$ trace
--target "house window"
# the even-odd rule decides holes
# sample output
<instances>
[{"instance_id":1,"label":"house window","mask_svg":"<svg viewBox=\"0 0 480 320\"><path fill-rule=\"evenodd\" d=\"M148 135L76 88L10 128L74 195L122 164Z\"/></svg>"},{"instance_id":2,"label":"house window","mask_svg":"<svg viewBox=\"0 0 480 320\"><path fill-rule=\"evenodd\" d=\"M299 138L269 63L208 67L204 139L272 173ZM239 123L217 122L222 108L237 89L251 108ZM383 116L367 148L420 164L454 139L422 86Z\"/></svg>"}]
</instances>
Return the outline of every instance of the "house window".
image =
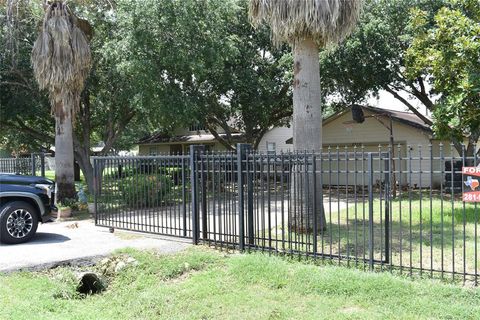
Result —
<instances>
[{"instance_id":1,"label":"house window","mask_svg":"<svg viewBox=\"0 0 480 320\"><path fill-rule=\"evenodd\" d=\"M201 144L193 144L194 145L203 145L204 147L204 151L202 152L210 152L214 150L214 145L212 144L203 144L199 143ZM192 144L187 144L189 145L185 145L185 153L188 154L190 153L190 147Z\"/></svg>"},{"instance_id":2,"label":"house window","mask_svg":"<svg viewBox=\"0 0 480 320\"><path fill-rule=\"evenodd\" d=\"M183 154L183 145L181 144L172 144L174 145L170 145L170 154L172 155Z\"/></svg>"},{"instance_id":3,"label":"house window","mask_svg":"<svg viewBox=\"0 0 480 320\"><path fill-rule=\"evenodd\" d=\"M267 153L272 154L274 154L276 151L276 143L274 142L267 142Z\"/></svg>"},{"instance_id":4,"label":"house window","mask_svg":"<svg viewBox=\"0 0 480 320\"><path fill-rule=\"evenodd\" d=\"M195 123L195 124L190 125L189 127L189 131L195 132L200 131L205 131L206 129L204 124Z\"/></svg>"},{"instance_id":5,"label":"house window","mask_svg":"<svg viewBox=\"0 0 480 320\"><path fill-rule=\"evenodd\" d=\"M156 156L157 154L157 147L153 146L149 147L149 155L152 156Z\"/></svg>"}]
</instances>

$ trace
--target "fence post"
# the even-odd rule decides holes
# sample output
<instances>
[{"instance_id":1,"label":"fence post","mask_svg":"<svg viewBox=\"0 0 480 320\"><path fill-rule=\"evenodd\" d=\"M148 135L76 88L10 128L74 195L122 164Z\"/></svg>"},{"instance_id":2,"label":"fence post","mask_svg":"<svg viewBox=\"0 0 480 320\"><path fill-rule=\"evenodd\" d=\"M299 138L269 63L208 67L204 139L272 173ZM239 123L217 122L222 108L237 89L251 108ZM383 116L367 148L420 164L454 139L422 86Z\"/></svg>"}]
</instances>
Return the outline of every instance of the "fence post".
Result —
<instances>
[{"instance_id":1,"label":"fence post","mask_svg":"<svg viewBox=\"0 0 480 320\"><path fill-rule=\"evenodd\" d=\"M391 195L390 180L390 159L386 159L385 162L385 211L385 262L389 264L390 258L390 199ZM388 154L391 156L391 153Z\"/></svg>"},{"instance_id":2,"label":"fence post","mask_svg":"<svg viewBox=\"0 0 480 320\"><path fill-rule=\"evenodd\" d=\"M41 165L41 176L44 177L45 177L45 153L43 152L40 153Z\"/></svg>"},{"instance_id":3,"label":"fence post","mask_svg":"<svg viewBox=\"0 0 480 320\"><path fill-rule=\"evenodd\" d=\"M243 161L246 160L247 151L252 147L248 144L237 143L237 181L238 189L237 191L239 196L238 203L238 215L239 237L239 249L244 251L245 245L245 230L244 219L245 215L244 208L244 176L243 171L246 166L243 165ZM250 234L249 236L249 244L250 242ZM250 220L250 217L247 219ZM253 222L253 216L252 219Z\"/></svg>"},{"instance_id":4,"label":"fence post","mask_svg":"<svg viewBox=\"0 0 480 320\"><path fill-rule=\"evenodd\" d=\"M187 228L186 201L187 201L186 196L186 172L185 159L182 155L181 165L182 175L181 179L182 179L182 201L183 229L183 236L186 237L187 235Z\"/></svg>"},{"instance_id":5,"label":"fence post","mask_svg":"<svg viewBox=\"0 0 480 320\"><path fill-rule=\"evenodd\" d=\"M317 205L318 207L317 198L317 183L316 162L316 157L315 153L313 153L312 158L312 167L313 193L313 251L315 258L317 255L317 250L318 232ZM321 205L323 206L323 202ZM322 214L323 216L323 212L322 210Z\"/></svg>"},{"instance_id":6,"label":"fence post","mask_svg":"<svg viewBox=\"0 0 480 320\"><path fill-rule=\"evenodd\" d=\"M204 151L204 146L200 145L190 145L190 160L191 182L191 190L192 212L192 236L193 244L198 244L199 240L199 223L198 200L198 192L197 169L197 163L200 156L200 152Z\"/></svg>"},{"instance_id":7,"label":"fence post","mask_svg":"<svg viewBox=\"0 0 480 320\"><path fill-rule=\"evenodd\" d=\"M247 164L246 162L247 173L246 177L247 181L247 219L248 227L247 225L248 231L248 242L249 246L254 246L255 242L254 221L253 206L254 202L253 195L253 170L248 169L249 167L249 161L248 154L251 150L251 146L247 145L246 149L247 153L245 159L246 157ZM252 160L252 169L255 164Z\"/></svg>"},{"instance_id":8,"label":"fence post","mask_svg":"<svg viewBox=\"0 0 480 320\"><path fill-rule=\"evenodd\" d=\"M206 182L208 174L208 166L206 169L204 166L204 159L201 158L201 153L205 150L204 146L202 150L198 159L199 161L200 159L201 167L201 173L200 177L201 181L200 187L201 193L201 203L202 225L202 236L203 240L208 240L208 225L207 202L207 189ZM207 161L207 167L208 165L208 159Z\"/></svg>"},{"instance_id":9,"label":"fence post","mask_svg":"<svg viewBox=\"0 0 480 320\"><path fill-rule=\"evenodd\" d=\"M95 217L95 225L97 225L98 221L98 197L100 193L100 189L101 187L99 182L101 181L99 178L99 173L98 164L99 160L96 158L93 159L94 163L94 168L93 166L94 172L94 197Z\"/></svg>"},{"instance_id":10,"label":"fence post","mask_svg":"<svg viewBox=\"0 0 480 320\"><path fill-rule=\"evenodd\" d=\"M32 153L31 156L31 165L32 175L35 176L36 174L36 165L35 160L36 156L35 153Z\"/></svg>"},{"instance_id":11,"label":"fence post","mask_svg":"<svg viewBox=\"0 0 480 320\"><path fill-rule=\"evenodd\" d=\"M368 168L368 188L369 218L369 267L370 271L373 271L374 263L374 223L373 218L374 220L373 207L373 180L374 176L373 167L373 153L369 152L368 155L368 160L367 164Z\"/></svg>"}]
</instances>

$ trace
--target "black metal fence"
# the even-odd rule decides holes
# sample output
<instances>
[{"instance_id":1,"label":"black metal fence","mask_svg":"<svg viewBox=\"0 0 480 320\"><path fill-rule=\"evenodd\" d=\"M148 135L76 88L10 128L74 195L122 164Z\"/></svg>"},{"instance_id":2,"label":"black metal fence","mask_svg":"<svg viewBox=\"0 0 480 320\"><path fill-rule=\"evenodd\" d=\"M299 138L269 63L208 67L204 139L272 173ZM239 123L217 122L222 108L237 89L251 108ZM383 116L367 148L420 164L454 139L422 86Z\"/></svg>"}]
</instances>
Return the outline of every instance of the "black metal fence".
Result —
<instances>
[{"instance_id":1,"label":"black metal fence","mask_svg":"<svg viewBox=\"0 0 480 320\"><path fill-rule=\"evenodd\" d=\"M387 270L404 274L417 274L472 282L477 286L479 277L478 232L479 211L477 203L462 202L462 191L473 187L463 183L462 167L479 165L476 155L457 155L452 147L435 146L421 147L397 146L394 151L387 147L380 147L375 151L364 148L332 148L320 153L304 152L272 154L258 154L245 145L239 145L236 152L204 153L201 147L192 147L189 155L142 157L103 157L94 159L97 182L96 203L97 207L96 224L103 226L192 238L194 243L202 242L221 247L229 246L244 250L258 250L311 257L372 270Z\"/></svg>"},{"instance_id":2,"label":"black metal fence","mask_svg":"<svg viewBox=\"0 0 480 320\"><path fill-rule=\"evenodd\" d=\"M183 237L192 237L191 202L190 160L188 156L163 156L159 157L94 157L94 167L96 178L97 190L95 199L96 207L96 223L102 226Z\"/></svg>"},{"instance_id":3,"label":"black metal fence","mask_svg":"<svg viewBox=\"0 0 480 320\"><path fill-rule=\"evenodd\" d=\"M0 158L0 173L7 173L27 175L34 175L45 176L45 153L33 153L29 156L24 157Z\"/></svg>"}]
</instances>

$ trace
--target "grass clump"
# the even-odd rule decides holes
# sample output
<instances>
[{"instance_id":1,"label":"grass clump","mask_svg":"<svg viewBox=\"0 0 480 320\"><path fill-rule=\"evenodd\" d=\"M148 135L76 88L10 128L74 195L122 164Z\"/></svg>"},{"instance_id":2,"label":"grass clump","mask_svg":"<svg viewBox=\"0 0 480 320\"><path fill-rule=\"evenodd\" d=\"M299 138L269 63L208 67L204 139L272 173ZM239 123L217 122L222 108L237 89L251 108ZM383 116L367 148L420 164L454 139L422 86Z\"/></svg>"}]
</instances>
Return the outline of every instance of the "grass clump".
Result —
<instances>
[{"instance_id":1,"label":"grass clump","mask_svg":"<svg viewBox=\"0 0 480 320\"><path fill-rule=\"evenodd\" d=\"M333 266L320 266L258 253L240 255L236 254L227 255L201 247L196 247L174 255L161 255L151 252L125 250L118 254L134 258L139 263L123 269L109 279L108 289L101 294L78 299L57 299L53 296L59 292L69 293L60 284L65 278L52 276L45 273L18 273L0 276L0 319L98 319L317 319L321 318L350 319L478 319L480 312L480 289L469 289L428 280L413 281L388 274L369 273ZM58 273L67 272L68 277L69 268Z\"/></svg>"}]
</instances>

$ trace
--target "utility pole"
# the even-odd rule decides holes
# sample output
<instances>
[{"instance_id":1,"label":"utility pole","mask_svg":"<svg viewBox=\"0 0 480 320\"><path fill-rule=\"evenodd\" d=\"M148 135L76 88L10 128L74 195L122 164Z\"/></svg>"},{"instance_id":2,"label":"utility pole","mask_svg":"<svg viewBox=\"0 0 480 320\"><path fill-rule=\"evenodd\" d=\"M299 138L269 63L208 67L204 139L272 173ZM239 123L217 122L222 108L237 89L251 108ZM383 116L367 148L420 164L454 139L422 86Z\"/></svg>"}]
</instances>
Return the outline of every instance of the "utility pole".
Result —
<instances>
[{"instance_id":1,"label":"utility pole","mask_svg":"<svg viewBox=\"0 0 480 320\"><path fill-rule=\"evenodd\" d=\"M392 171L392 177L393 183L391 187L392 193L392 199L396 199L397 188L396 183L395 166L394 155L395 157L394 143L393 128L393 124L392 115L389 113L383 113L385 114L372 115L370 116L374 118L386 128L389 130L390 136L389 141L391 153L391 160L390 158L391 165L390 167ZM389 125L386 125L379 117L381 116L388 116L389 118Z\"/></svg>"},{"instance_id":2,"label":"utility pole","mask_svg":"<svg viewBox=\"0 0 480 320\"><path fill-rule=\"evenodd\" d=\"M392 174L393 186L391 186L392 198L395 199L397 191L395 169L394 153L395 154L394 146L393 125L392 114L388 112L364 116L362 108L360 105L352 105L352 113L353 121L349 121L346 123L363 123L365 120L365 118L374 118L385 127L389 131L390 135L389 140L391 157L390 158L390 170L392 170ZM389 126L379 117L386 116L389 118Z\"/></svg>"}]
</instances>

